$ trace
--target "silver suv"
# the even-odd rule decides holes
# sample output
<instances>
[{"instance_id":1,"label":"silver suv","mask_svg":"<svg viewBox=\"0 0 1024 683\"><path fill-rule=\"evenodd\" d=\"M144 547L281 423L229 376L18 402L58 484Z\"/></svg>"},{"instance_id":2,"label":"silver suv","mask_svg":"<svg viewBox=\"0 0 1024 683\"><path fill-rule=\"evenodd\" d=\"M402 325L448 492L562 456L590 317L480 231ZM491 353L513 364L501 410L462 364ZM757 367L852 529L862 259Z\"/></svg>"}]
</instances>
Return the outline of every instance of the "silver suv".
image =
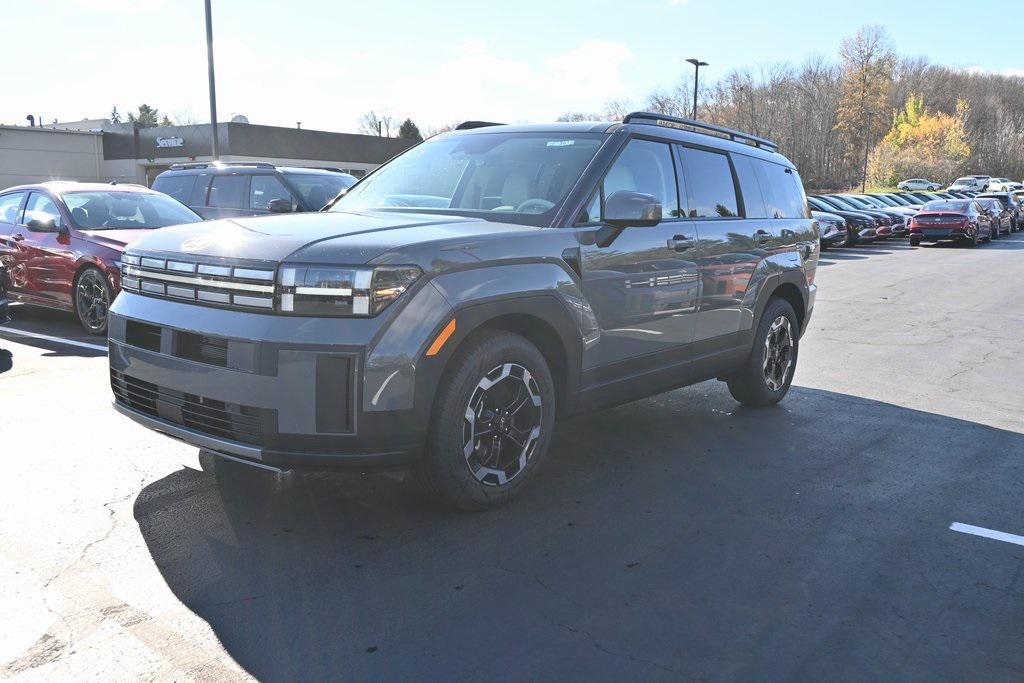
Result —
<instances>
[{"instance_id":1,"label":"silver suv","mask_svg":"<svg viewBox=\"0 0 1024 683\"><path fill-rule=\"evenodd\" d=\"M418 145L381 167L320 213L214 222L159 230L134 243L123 257L123 288L110 317L110 375L117 410L147 426L221 456L269 468L411 468L434 497L461 508L480 509L506 502L531 481L546 456L557 419L717 377L743 405L771 406L787 394L815 299L819 236L795 168L768 140L695 121L639 112L618 123L527 125L467 124Z\"/></svg>"}]
</instances>

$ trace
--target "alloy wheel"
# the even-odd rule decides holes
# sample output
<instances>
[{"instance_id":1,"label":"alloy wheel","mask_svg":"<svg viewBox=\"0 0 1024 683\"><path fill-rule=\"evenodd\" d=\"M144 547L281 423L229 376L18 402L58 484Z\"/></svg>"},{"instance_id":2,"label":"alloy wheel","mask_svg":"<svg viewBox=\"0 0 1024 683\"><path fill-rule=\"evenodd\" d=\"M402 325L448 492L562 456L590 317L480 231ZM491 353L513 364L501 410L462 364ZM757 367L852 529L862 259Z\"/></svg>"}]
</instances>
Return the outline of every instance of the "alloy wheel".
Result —
<instances>
[{"instance_id":1,"label":"alloy wheel","mask_svg":"<svg viewBox=\"0 0 1024 683\"><path fill-rule=\"evenodd\" d=\"M84 272L80 277L77 284L75 297L77 311L82 322L90 331L97 332L105 329L109 304L109 292L100 271L90 269Z\"/></svg>"},{"instance_id":2,"label":"alloy wheel","mask_svg":"<svg viewBox=\"0 0 1024 683\"><path fill-rule=\"evenodd\" d=\"M506 363L494 368L481 378L472 392L466 408L463 431L465 460L473 476L485 485L500 486L507 484L524 471L534 453L541 434L542 417L544 408L536 381L528 369L516 363Z\"/></svg>"},{"instance_id":3,"label":"alloy wheel","mask_svg":"<svg viewBox=\"0 0 1024 683\"><path fill-rule=\"evenodd\" d=\"M792 365L794 345L791 324L788 317L780 315L773 322L766 336L762 369L764 380L771 391L779 391L785 384L787 376Z\"/></svg>"}]
</instances>

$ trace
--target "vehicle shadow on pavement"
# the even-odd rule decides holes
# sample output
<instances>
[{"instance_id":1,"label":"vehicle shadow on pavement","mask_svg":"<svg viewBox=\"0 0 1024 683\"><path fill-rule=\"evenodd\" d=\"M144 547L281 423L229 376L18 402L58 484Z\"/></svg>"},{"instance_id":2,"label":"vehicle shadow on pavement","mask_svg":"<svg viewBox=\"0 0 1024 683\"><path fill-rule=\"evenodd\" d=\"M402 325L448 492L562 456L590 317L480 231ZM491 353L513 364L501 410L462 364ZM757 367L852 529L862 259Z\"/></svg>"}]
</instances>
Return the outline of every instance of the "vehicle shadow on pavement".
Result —
<instances>
[{"instance_id":1,"label":"vehicle shadow on pavement","mask_svg":"<svg viewBox=\"0 0 1024 683\"><path fill-rule=\"evenodd\" d=\"M440 510L424 502L410 482L386 476L297 473L279 476L223 462L206 473L180 470L146 487L134 503L134 515L153 560L179 601L209 624L229 654L258 680L479 679L823 678L841 671L860 680L899 677L899 672L955 679L1001 677L1024 666L1024 634L1019 627L1021 548L947 531L953 520L1002 529L1020 523L1019 492L1024 484L1024 434L842 394L796 386L781 407L757 410L739 408L720 384L707 383L561 423L540 478L516 503L489 513L469 514Z\"/></svg>"}]
</instances>

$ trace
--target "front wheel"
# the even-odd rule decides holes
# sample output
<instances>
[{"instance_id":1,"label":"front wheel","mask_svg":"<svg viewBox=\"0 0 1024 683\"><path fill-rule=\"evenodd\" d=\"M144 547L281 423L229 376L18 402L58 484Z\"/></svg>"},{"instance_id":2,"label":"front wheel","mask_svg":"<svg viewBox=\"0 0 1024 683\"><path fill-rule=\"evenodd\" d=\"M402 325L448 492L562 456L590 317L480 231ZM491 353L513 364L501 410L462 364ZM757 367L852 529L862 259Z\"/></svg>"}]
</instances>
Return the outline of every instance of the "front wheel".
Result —
<instances>
[{"instance_id":1,"label":"front wheel","mask_svg":"<svg viewBox=\"0 0 1024 683\"><path fill-rule=\"evenodd\" d=\"M108 311L112 297L110 287L104 275L97 267L87 267L76 279L74 289L74 298L75 310L82 326L89 334L99 336L107 334Z\"/></svg>"},{"instance_id":2,"label":"front wheel","mask_svg":"<svg viewBox=\"0 0 1024 683\"><path fill-rule=\"evenodd\" d=\"M910 246L912 247L916 247L920 246L921 242L921 240L920 239L911 237L909 241Z\"/></svg>"},{"instance_id":3,"label":"front wheel","mask_svg":"<svg viewBox=\"0 0 1024 683\"><path fill-rule=\"evenodd\" d=\"M787 394L791 384L797 361L799 344L799 325L793 308L786 300L772 297L763 312L755 334L754 345L744 365L738 372L727 379L727 385L732 396L744 406L768 406L776 404Z\"/></svg>"},{"instance_id":4,"label":"front wheel","mask_svg":"<svg viewBox=\"0 0 1024 683\"><path fill-rule=\"evenodd\" d=\"M502 331L486 331L469 339L450 361L436 395L427 446L421 460L414 468L414 474L430 496L445 505L467 510L482 510L507 503L533 478L550 444L556 408L553 380L545 358L531 342L519 335Z\"/></svg>"}]
</instances>

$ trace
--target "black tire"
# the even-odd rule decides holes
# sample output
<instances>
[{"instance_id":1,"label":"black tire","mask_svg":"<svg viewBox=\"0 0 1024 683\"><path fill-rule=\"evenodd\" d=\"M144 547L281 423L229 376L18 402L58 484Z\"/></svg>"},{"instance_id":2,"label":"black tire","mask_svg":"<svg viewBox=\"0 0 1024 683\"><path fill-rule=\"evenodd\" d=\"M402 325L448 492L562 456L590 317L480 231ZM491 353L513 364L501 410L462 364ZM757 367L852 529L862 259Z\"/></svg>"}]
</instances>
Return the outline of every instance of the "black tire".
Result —
<instances>
[{"instance_id":1,"label":"black tire","mask_svg":"<svg viewBox=\"0 0 1024 683\"><path fill-rule=\"evenodd\" d=\"M413 468L414 474L430 497L444 505L474 512L506 504L533 479L550 445L556 409L554 385L548 365L539 350L523 336L503 331L484 331L469 338L450 360L438 388L433 408L428 439L423 457ZM480 440L477 430L481 424L490 436ZM518 392L507 406L502 405L512 391Z\"/></svg>"},{"instance_id":2,"label":"black tire","mask_svg":"<svg viewBox=\"0 0 1024 683\"><path fill-rule=\"evenodd\" d=\"M75 279L72 291L75 312L81 325L89 334L99 336L106 336L107 332L109 307L112 301L112 294L110 286L104 274L97 268L89 266L81 271Z\"/></svg>"},{"instance_id":3,"label":"black tire","mask_svg":"<svg viewBox=\"0 0 1024 683\"><path fill-rule=\"evenodd\" d=\"M909 242L911 247L916 247L920 246L921 242L921 240L916 238L911 237Z\"/></svg>"},{"instance_id":4,"label":"black tire","mask_svg":"<svg viewBox=\"0 0 1024 683\"><path fill-rule=\"evenodd\" d=\"M857 243L857 238L856 234L849 231L843 244L844 247L854 247Z\"/></svg>"},{"instance_id":5,"label":"black tire","mask_svg":"<svg viewBox=\"0 0 1024 683\"><path fill-rule=\"evenodd\" d=\"M762 407L776 404L788 393L796 366L799 348L799 328L796 315L791 305L784 299L773 297L765 307L755 333L753 347L742 368L726 380L730 393L737 401L746 406ZM769 385L769 368L782 369L775 361L769 362L769 334L777 335L779 323L783 318L788 326L790 348L788 354L788 361L783 372L772 372L775 387Z\"/></svg>"}]
</instances>

